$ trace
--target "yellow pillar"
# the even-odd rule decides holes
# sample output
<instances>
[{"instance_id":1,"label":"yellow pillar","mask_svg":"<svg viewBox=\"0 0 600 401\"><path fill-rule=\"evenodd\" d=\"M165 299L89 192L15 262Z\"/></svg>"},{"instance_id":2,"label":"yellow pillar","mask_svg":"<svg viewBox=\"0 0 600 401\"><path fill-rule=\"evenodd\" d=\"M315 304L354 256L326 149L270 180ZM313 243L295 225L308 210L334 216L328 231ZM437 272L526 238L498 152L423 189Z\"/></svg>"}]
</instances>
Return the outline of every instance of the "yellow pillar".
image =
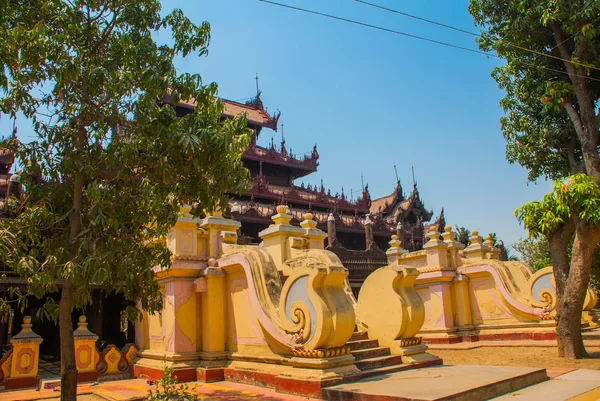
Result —
<instances>
[{"instance_id":1,"label":"yellow pillar","mask_svg":"<svg viewBox=\"0 0 600 401\"><path fill-rule=\"evenodd\" d=\"M442 235L443 238L448 250L448 265L451 267L459 267L461 263L460 262L460 258L458 253L465 248L465 245L460 242L456 241L456 233L452 232L452 226L446 226Z\"/></svg>"},{"instance_id":2,"label":"yellow pillar","mask_svg":"<svg viewBox=\"0 0 600 401\"><path fill-rule=\"evenodd\" d=\"M10 377L5 380L5 389L11 389L31 387L35 387L38 381L39 345L43 341L41 337L31 330L31 316L25 316L23 320L22 329L18 334L11 338L10 342L12 346L12 357L10 373Z\"/></svg>"},{"instance_id":3,"label":"yellow pillar","mask_svg":"<svg viewBox=\"0 0 600 401\"><path fill-rule=\"evenodd\" d=\"M200 226L204 229L207 235L207 258L217 258L221 256L223 252L222 245L223 247L223 239L220 232L236 232L241 227L241 223L237 221L223 218L222 216L222 212L216 210L212 215L208 215L202 222Z\"/></svg>"},{"instance_id":4,"label":"yellow pillar","mask_svg":"<svg viewBox=\"0 0 600 401\"><path fill-rule=\"evenodd\" d=\"M459 332L458 335L464 336L474 329L471 311L469 289L469 279L466 275L458 274L453 281L453 285L455 304L456 325Z\"/></svg>"},{"instance_id":5,"label":"yellow pillar","mask_svg":"<svg viewBox=\"0 0 600 401\"><path fill-rule=\"evenodd\" d=\"M225 356L225 348L226 338L225 334L226 320L226 314L224 292L224 285L225 273L222 269L215 267L210 267L201 272L201 278L206 279L205 290L201 294L202 322L201 326L202 334L202 350L201 355L202 359L220 359Z\"/></svg>"},{"instance_id":6,"label":"yellow pillar","mask_svg":"<svg viewBox=\"0 0 600 401\"><path fill-rule=\"evenodd\" d=\"M290 223L293 217L290 212L287 206L283 205L279 205L276 209L278 213L272 217L274 223L264 230L259 233L259 237L263 240L261 245L270 253L277 268L284 276L288 276L292 273L288 267L284 265L284 262L292 257L292 247L289 240L291 238L302 238L305 234L305 229L298 227L293 227Z\"/></svg>"},{"instance_id":7,"label":"yellow pillar","mask_svg":"<svg viewBox=\"0 0 600 401\"><path fill-rule=\"evenodd\" d=\"M95 343L99 337L87 329L86 316L79 316L78 328L73 332L74 338L76 366L78 371L78 382L95 381L98 379L99 372L96 368L98 360L98 354Z\"/></svg>"},{"instance_id":8,"label":"yellow pillar","mask_svg":"<svg viewBox=\"0 0 600 401\"><path fill-rule=\"evenodd\" d=\"M417 281L419 287L427 287L430 293L429 299L425 301L425 306L429 310L430 316L436 316L435 320L422 329L421 333L425 336L432 335L436 336L453 337L456 330L454 323L453 313L452 290L452 282L457 273L455 267L451 266L448 248L448 244L440 240L440 233L437 231L436 226L432 226L427 234L429 240L423 247L426 252L427 258L427 264L424 268L420 268L421 273Z\"/></svg>"},{"instance_id":9,"label":"yellow pillar","mask_svg":"<svg viewBox=\"0 0 600 401\"><path fill-rule=\"evenodd\" d=\"M327 237L327 233L317 228L317 222L313 218L313 213L307 213L303 215L304 219L300 224L300 225L305 231L304 237L308 239L308 245L309 249L324 249L324 242Z\"/></svg>"},{"instance_id":10,"label":"yellow pillar","mask_svg":"<svg viewBox=\"0 0 600 401\"><path fill-rule=\"evenodd\" d=\"M494 242L490 234L485 239L484 246L487 246L490 250L488 254L488 258L491 259L499 260L500 258L500 253L501 253L499 248L494 247Z\"/></svg>"},{"instance_id":11,"label":"yellow pillar","mask_svg":"<svg viewBox=\"0 0 600 401\"><path fill-rule=\"evenodd\" d=\"M473 230L472 235L469 239L470 241L469 246L464 249L465 258L469 259L473 259L480 260L485 258L487 253L491 251L491 248L483 244L483 238L479 234L478 230Z\"/></svg>"},{"instance_id":12,"label":"yellow pillar","mask_svg":"<svg viewBox=\"0 0 600 401\"><path fill-rule=\"evenodd\" d=\"M400 256L408 252L407 250L401 247L401 241L399 240L397 235L392 235L391 240L389 242L390 248L386 252L387 259L389 265L400 265L399 260Z\"/></svg>"}]
</instances>

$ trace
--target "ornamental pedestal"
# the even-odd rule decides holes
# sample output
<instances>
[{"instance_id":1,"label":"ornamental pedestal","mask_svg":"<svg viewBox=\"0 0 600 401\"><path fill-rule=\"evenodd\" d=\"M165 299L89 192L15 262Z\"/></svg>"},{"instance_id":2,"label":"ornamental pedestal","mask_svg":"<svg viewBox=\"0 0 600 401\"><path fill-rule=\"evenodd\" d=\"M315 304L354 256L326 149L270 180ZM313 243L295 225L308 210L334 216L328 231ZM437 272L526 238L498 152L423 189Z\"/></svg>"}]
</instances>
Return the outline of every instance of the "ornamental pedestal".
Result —
<instances>
[{"instance_id":1,"label":"ornamental pedestal","mask_svg":"<svg viewBox=\"0 0 600 401\"><path fill-rule=\"evenodd\" d=\"M87 329L88 324L85 316L80 316L77 329L73 332L74 340L76 365L78 373L78 382L93 382L98 380L99 373L97 369L97 364L99 360L99 355L95 344L98 338L99 337Z\"/></svg>"},{"instance_id":2,"label":"ornamental pedestal","mask_svg":"<svg viewBox=\"0 0 600 401\"><path fill-rule=\"evenodd\" d=\"M12 357L10 373L10 377L5 379L5 389L14 389L31 387L35 387L39 379L38 373L39 353L39 346L43 339L31 330L31 316L25 316L23 320L22 329L18 334L11 338L10 342L12 346Z\"/></svg>"}]
</instances>

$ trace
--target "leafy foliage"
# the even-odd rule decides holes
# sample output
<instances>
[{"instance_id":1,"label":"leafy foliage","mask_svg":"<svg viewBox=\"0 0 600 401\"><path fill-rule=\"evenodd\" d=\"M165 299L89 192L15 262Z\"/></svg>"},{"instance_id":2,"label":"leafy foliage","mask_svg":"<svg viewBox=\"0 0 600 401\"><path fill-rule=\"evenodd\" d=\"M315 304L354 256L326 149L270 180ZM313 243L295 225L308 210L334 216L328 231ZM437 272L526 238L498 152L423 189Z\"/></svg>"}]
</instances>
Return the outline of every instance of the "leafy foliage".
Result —
<instances>
[{"instance_id":1,"label":"leafy foliage","mask_svg":"<svg viewBox=\"0 0 600 401\"><path fill-rule=\"evenodd\" d=\"M469 244L470 239L471 235L471 231L465 228L466 227L461 227L455 226L457 234L457 240L466 246L470 245Z\"/></svg>"},{"instance_id":2,"label":"leafy foliage","mask_svg":"<svg viewBox=\"0 0 600 401\"><path fill-rule=\"evenodd\" d=\"M531 266L535 271L552 265L551 256L548 240L542 236L535 239L533 238L523 238L513 244L512 247L522 255L523 261ZM600 244L595 249L593 255L591 269L591 286L596 289L596 291L600 290Z\"/></svg>"},{"instance_id":3,"label":"leafy foliage","mask_svg":"<svg viewBox=\"0 0 600 401\"><path fill-rule=\"evenodd\" d=\"M596 1L578 0L540 0L535 2L494 0L470 0L469 10L475 20L484 30L478 40L481 49L487 51L494 50L507 64L496 68L492 75L507 95L500 103L507 115L501 121L502 132L507 142L507 159L512 163L517 162L529 170L529 179L533 181L540 177L561 179L572 174L567 185L558 181L553 192L545 197L543 202L533 202L517 210L516 215L534 237L545 235L549 241L557 290L557 331L559 355L571 358L581 358L587 356L579 327L581 311L590 276L591 251L599 243L597 189L592 183L600 184L600 156L598 151L600 118L597 107L600 96L600 35L596 28L600 11L600 3ZM590 176L579 176L582 172Z\"/></svg>"},{"instance_id":4,"label":"leafy foliage","mask_svg":"<svg viewBox=\"0 0 600 401\"><path fill-rule=\"evenodd\" d=\"M529 232L532 237L536 238L540 235L547 236L560 229L561 225L573 217L580 221L583 221L595 226L600 226L600 188L595 184L590 176L583 174L578 174L570 177L566 181L560 180L556 181L552 192L544 196L544 200L529 203L516 210L515 214L519 220Z\"/></svg>"},{"instance_id":5,"label":"leafy foliage","mask_svg":"<svg viewBox=\"0 0 600 401\"><path fill-rule=\"evenodd\" d=\"M210 37L209 23L195 25L177 9L163 17L159 0L34 0L30 1L0 0L0 112L13 115L20 111L33 122L36 140L26 144L13 139L9 144L22 162L21 180L24 187L24 199L6 202L13 219L0 222L0 253L5 264L20 275L29 285L19 296L31 295L40 297L67 284L74 289L73 306L79 308L91 302L91 283L124 294L125 298L150 311L160 310L162 301L153 274L153 267L169 268L171 254L162 239L174 224L182 205L199 205L208 211L225 202L226 190L242 191L248 183L248 172L242 167L241 154L249 142L249 133L244 116L222 121L223 105L217 98L217 84L204 84L199 74L178 73L174 65L176 57L207 54ZM194 102L197 106L186 115L178 115L172 105L182 100ZM159 31L172 35L168 44L157 44L154 39ZM197 206L191 212L197 215L202 211ZM4 246L6 239L11 239L10 246Z\"/></svg>"},{"instance_id":6,"label":"leafy foliage","mask_svg":"<svg viewBox=\"0 0 600 401\"><path fill-rule=\"evenodd\" d=\"M193 401L201 399L198 396L191 392L187 384L179 384L177 377L174 375L173 368L165 364L163 371L163 377L158 381L153 383L156 389L150 389L147 401Z\"/></svg>"},{"instance_id":7,"label":"leafy foliage","mask_svg":"<svg viewBox=\"0 0 600 401\"><path fill-rule=\"evenodd\" d=\"M540 237L536 239L528 237L530 238L523 238L519 240L512 245L513 249L521 254L523 262L531 266L536 271L552 265L549 245L547 239L544 237Z\"/></svg>"},{"instance_id":8,"label":"leafy foliage","mask_svg":"<svg viewBox=\"0 0 600 401\"><path fill-rule=\"evenodd\" d=\"M494 0L471 0L469 10L477 24L484 27L479 43L481 49L487 51L495 50L506 61L506 65L495 68L492 75L506 95L500 103L507 115L501 119L501 128L506 141L506 155L509 162L518 163L528 169L530 181L534 181L540 177L555 179L586 171L583 161L581 134L577 132L576 125L585 125L592 121L594 106L600 96L600 81L593 81L585 78L600 78L600 33L596 29L600 7L600 3L593 1L564 1L544 0L533 2ZM583 113L584 109L590 114L586 122Z\"/></svg>"}]
</instances>

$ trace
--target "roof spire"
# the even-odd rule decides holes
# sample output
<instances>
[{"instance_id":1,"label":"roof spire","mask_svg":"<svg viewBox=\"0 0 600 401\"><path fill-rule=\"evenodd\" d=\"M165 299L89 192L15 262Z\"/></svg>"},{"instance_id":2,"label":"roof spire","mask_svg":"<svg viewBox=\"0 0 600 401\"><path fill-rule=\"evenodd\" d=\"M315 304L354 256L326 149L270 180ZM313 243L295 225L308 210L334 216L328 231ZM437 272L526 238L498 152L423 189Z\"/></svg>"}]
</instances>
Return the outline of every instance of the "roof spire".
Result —
<instances>
[{"instance_id":1,"label":"roof spire","mask_svg":"<svg viewBox=\"0 0 600 401\"><path fill-rule=\"evenodd\" d=\"M257 98L260 97L260 93L261 93L259 89L259 80L258 73L256 73L256 78L255 76L256 84Z\"/></svg>"},{"instance_id":2,"label":"roof spire","mask_svg":"<svg viewBox=\"0 0 600 401\"><path fill-rule=\"evenodd\" d=\"M364 192L365 188L364 183L364 178L362 172L361 174L361 184L363 192Z\"/></svg>"},{"instance_id":3,"label":"roof spire","mask_svg":"<svg viewBox=\"0 0 600 401\"><path fill-rule=\"evenodd\" d=\"M396 179L398 184L400 183L400 182L397 171L397 167L395 163L394 162L394 167Z\"/></svg>"},{"instance_id":4,"label":"roof spire","mask_svg":"<svg viewBox=\"0 0 600 401\"><path fill-rule=\"evenodd\" d=\"M413 185L416 189L417 183L415 179L414 168L414 167L415 166L411 165L412 173L413 181Z\"/></svg>"}]
</instances>

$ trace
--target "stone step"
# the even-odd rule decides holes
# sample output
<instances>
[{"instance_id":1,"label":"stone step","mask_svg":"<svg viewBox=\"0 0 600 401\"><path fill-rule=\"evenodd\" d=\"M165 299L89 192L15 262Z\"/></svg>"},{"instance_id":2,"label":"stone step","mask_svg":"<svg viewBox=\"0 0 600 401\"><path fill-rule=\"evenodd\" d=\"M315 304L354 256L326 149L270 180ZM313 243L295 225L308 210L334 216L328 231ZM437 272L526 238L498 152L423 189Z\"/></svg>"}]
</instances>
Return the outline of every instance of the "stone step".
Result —
<instances>
[{"instance_id":1,"label":"stone step","mask_svg":"<svg viewBox=\"0 0 600 401\"><path fill-rule=\"evenodd\" d=\"M488 400L531 385L545 381L547 377L545 369L536 368L476 366L438 366L419 369L409 369L362 379L356 382L342 384L322 389L322 396L324 400L335 401L365 401L369 400L404 401L442 401L479 401Z\"/></svg>"},{"instance_id":2,"label":"stone step","mask_svg":"<svg viewBox=\"0 0 600 401\"><path fill-rule=\"evenodd\" d=\"M395 365L386 366L370 369L368 369L361 371L360 376L361 379L368 378L374 376L382 375L415 368L414 365L408 364L397 364Z\"/></svg>"},{"instance_id":3,"label":"stone step","mask_svg":"<svg viewBox=\"0 0 600 401\"><path fill-rule=\"evenodd\" d=\"M361 349L374 348L379 347L379 344L377 339L373 340L368 339L364 340L349 341L345 344L353 351Z\"/></svg>"},{"instance_id":4,"label":"stone step","mask_svg":"<svg viewBox=\"0 0 600 401\"><path fill-rule=\"evenodd\" d=\"M362 360L369 359L386 356L390 355L390 351L389 347L376 347L372 348L362 349L351 351L351 353L357 361Z\"/></svg>"},{"instance_id":5,"label":"stone step","mask_svg":"<svg viewBox=\"0 0 600 401\"><path fill-rule=\"evenodd\" d=\"M359 360L355 361L355 365L360 371L370 370L378 368L385 367L393 365L402 365L402 360L401 356L397 355L389 355L387 356L382 356L371 358Z\"/></svg>"},{"instance_id":6,"label":"stone step","mask_svg":"<svg viewBox=\"0 0 600 401\"><path fill-rule=\"evenodd\" d=\"M368 336L367 332L353 332L352 337L351 336L350 341L364 340L368 339Z\"/></svg>"}]
</instances>

